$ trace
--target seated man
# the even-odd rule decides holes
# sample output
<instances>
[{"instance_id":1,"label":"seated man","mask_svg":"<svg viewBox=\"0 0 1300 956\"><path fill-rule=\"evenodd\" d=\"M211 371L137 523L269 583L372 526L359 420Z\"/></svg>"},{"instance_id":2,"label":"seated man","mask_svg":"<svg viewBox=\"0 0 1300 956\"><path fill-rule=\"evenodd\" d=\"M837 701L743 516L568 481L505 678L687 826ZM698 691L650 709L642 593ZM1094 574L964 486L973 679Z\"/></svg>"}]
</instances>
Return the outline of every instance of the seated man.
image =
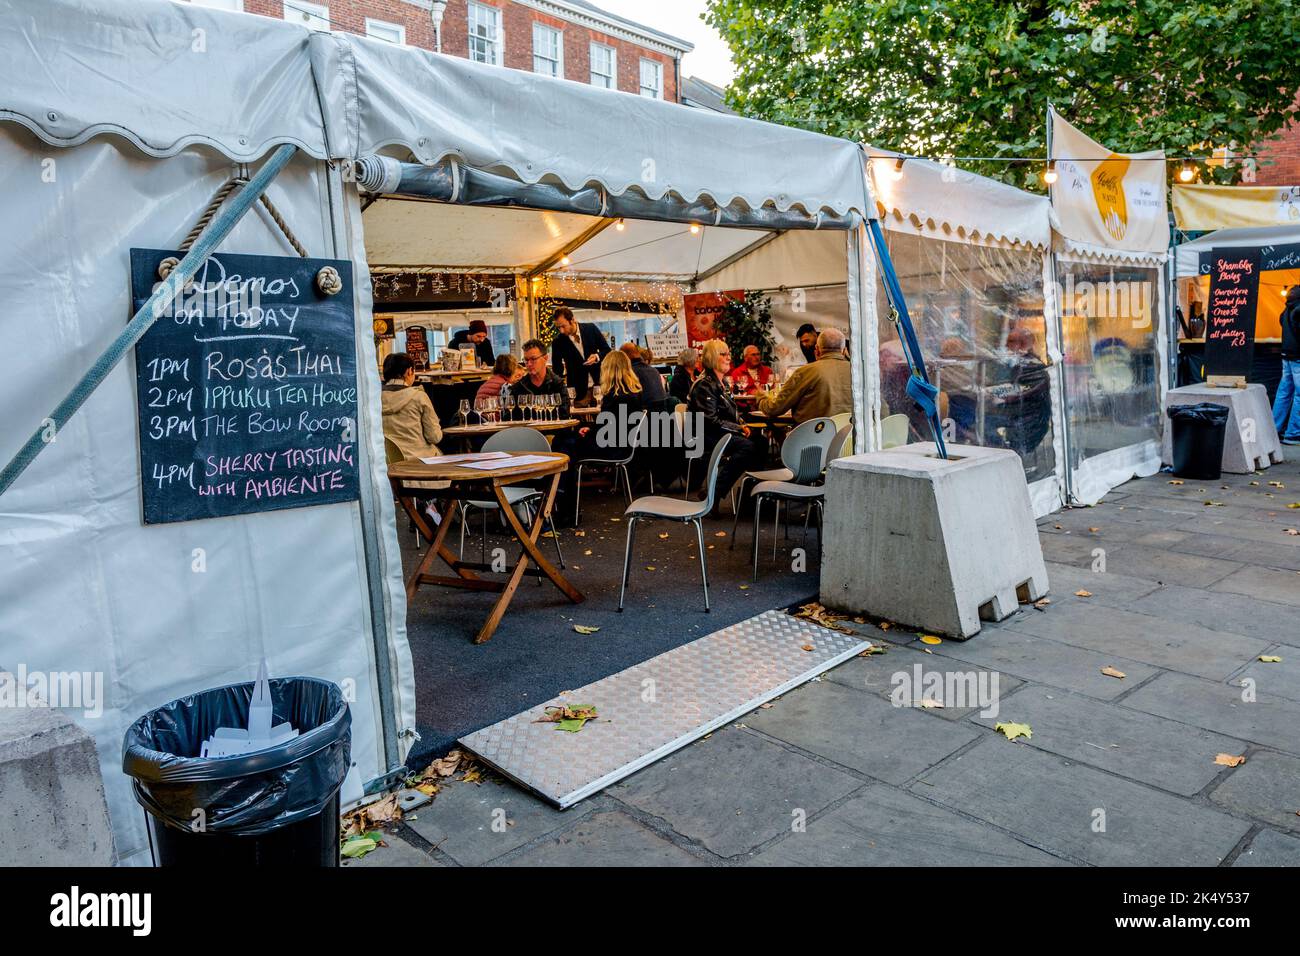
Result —
<instances>
[{"instance_id":1,"label":"seated man","mask_svg":"<svg viewBox=\"0 0 1300 956\"><path fill-rule=\"evenodd\" d=\"M523 345L523 355L526 374L510 387L514 395L526 394L537 395L556 394L561 395L559 417L566 420L570 416L568 390L563 380L548 367L548 354L545 346L539 339L530 339ZM575 473L577 438L570 428L549 433L552 451L570 455L569 467L561 478L552 512L552 517L556 527L567 527L573 525L573 499L576 488Z\"/></svg>"},{"instance_id":2,"label":"seated man","mask_svg":"<svg viewBox=\"0 0 1300 956\"><path fill-rule=\"evenodd\" d=\"M668 394L663 377L654 367L646 362L642 351L635 343L629 342L620 347L620 351L624 352L630 360L632 371L640 383L643 403L648 410L655 411L664 409L668 398Z\"/></svg>"},{"instance_id":3,"label":"seated man","mask_svg":"<svg viewBox=\"0 0 1300 956\"><path fill-rule=\"evenodd\" d=\"M758 408L763 414L774 417L790 409L797 424L819 417L828 417L852 411L851 367L844 354L845 335L834 328L825 330L818 335L815 348L815 361L797 369L776 395L765 395L759 399Z\"/></svg>"},{"instance_id":4,"label":"seated man","mask_svg":"<svg viewBox=\"0 0 1300 956\"><path fill-rule=\"evenodd\" d=\"M468 329L458 331L454 334L449 343L449 348L458 349L473 346L476 352L478 363L484 367L492 367L495 362L494 352L489 338L488 328L485 321L480 319L470 321Z\"/></svg>"},{"instance_id":5,"label":"seated man","mask_svg":"<svg viewBox=\"0 0 1300 956\"><path fill-rule=\"evenodd\" d=\"M772 368L762 363L761 353L756 345L746 345L743 351L742 363L731 370L730 377L733 388L737 388L741 394L750 395L767 390L771 385L775 377Z\"/></svg>"}]
</instances>

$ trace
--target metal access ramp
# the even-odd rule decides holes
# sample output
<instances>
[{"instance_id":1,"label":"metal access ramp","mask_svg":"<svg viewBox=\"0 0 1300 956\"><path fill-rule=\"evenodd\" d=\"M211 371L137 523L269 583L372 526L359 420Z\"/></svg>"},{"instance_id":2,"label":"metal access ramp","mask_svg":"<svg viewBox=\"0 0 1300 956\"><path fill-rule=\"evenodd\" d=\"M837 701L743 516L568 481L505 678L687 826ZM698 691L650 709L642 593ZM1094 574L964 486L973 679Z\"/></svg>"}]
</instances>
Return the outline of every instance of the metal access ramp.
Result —
<instances>
[{"instance_id":1,"label":"metal access ramp","mask_svg":"<svg viewBox=\"0 0 1300 956\"><path fill-rule=\"evenodd\" d=\"M505 776L565 809L869 648L869 642L772 609L561 696L461 738L458 742ZM554 723L538 722L548 706L595 705L599 717L575 733L558 730Z\"/></svg>"}]
</instances>

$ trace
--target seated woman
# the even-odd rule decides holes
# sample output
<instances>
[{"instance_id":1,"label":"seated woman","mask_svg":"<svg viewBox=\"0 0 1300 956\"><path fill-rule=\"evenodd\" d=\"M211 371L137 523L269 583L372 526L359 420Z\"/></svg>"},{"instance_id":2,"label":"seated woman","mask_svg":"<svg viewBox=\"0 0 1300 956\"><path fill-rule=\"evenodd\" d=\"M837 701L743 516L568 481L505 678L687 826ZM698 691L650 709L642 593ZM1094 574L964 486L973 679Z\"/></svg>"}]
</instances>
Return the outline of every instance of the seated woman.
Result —
<instances>
[{"instance_id":1,"label":"seated woman","mask_svg":"<svg viewBox=\"0 0 1300 956\"><path fill-rule=\"evenodd\" d=\"M672 372L669 383L669 394L675 403L687 403L690 390L699 372L699 354L695 348L686 348L679 354L678 361Z\"/></svg>"},{"instance_id":2,"label":"seated woman","mask_svg":"<svg viewBox=\"0 0 1300 956\"><path fill-rule=\"evenodd\" d=\"M396 447L402 459L437 456L441 454L437 444L442 438L442 430L431 402L423 388L414 385L414 363L407 353L391 353L384 361L382 369L384 381L381 393L382 423L385 440ZM411 482L408 487L434 489L446 487L447 482ZM440 518L431 501L425 509L436 525Z\"/></svg>"},{"instance_id":3,"label":"seated woman","mask_svg":"<svg viewBox=\"0 0 1300 956\"><path fill-rule=\"evenodd\" d=\"M636 413L646 411L644 391L626 353L620 350L607 353L600 365L601 409L593 426L578 428L579 442L577 458L619 459L626 456L631 440L631 427L626 427Z\"/></svg>"},{"instance_id":4,"label":"seated woman","mask_svg":"<svg viewBox=\"0 0 1300 956\"><path fill-rule=\"evenodd\" d=\"M704 457L698 459L707 466L708 457L723 434L731 434L731 440L720 469L716 490L715 514L721 514L721 501L725 499L735 481L746 471L761 468L762 453L759 445L750 440L751 431L729 393L728 375L731 365L730 350L725 341L714 339L705 343L700 357L703 369L689 392L688 414L702 416L704 431ZM696 468L695 474L705 478L702 468Z\"/></svg>"},{"instance_id":5,"label":"seated woman","mask_svg":"<svg viewBox=\"0 0 1300 956\"><path fill-rule=\"evenodd\" d=\"M525 372L513 355L505 353L496 357L492 375L480 385L475 397L475 403L483 399L499 397L503 385L513 386L524 376Z\"/></svg>"}]
</instances>

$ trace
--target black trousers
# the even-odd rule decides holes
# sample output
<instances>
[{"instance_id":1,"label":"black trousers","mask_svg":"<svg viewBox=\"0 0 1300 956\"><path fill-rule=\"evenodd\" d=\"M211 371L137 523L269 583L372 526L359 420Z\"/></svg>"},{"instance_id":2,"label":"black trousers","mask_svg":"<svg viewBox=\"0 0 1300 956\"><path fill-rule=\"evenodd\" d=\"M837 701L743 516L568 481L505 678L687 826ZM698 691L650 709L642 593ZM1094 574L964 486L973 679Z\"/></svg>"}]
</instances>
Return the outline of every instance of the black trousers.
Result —
<instances>
[{"instance_id":1,"label":"black trousers","mask_svg":"<svg viewBox=\"0 0 1300 956\"><path fill-rule=\"evenodd\" d=\"M747 471L761 469L764 464L764 446L748 438L738 435L733 435L720 465L715 500L720 502L727 494L736 481ZM708 460L717 441L710 444L708 451L702 460L706 469Z\"/></svg>"}]
</instances>

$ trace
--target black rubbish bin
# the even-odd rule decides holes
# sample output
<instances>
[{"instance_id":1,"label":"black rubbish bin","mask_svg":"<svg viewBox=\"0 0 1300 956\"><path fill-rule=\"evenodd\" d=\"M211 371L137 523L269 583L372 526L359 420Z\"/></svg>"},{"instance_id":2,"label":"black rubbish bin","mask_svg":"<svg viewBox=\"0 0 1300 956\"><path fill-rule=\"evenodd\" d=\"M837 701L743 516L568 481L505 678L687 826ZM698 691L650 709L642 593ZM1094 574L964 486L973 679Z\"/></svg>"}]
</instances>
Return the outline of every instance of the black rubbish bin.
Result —
<instances>
[{"instance_id":1,"label":"black rubbish bin","mask_svg":"<svg viewBox=\"0 0 1300 956\"><path fill-rule=\"evenodd\" d=\"M1221 467L1227 422L1230 411L1228 407L1212 403L1200 403L1191 405L1175 405L1166 410L1172 425L1171 437L1173 474L1180 477L1201 480L1215 480L1221 478Z\"/></svg>"},{"instance_id":2,"label":"black rubbish bin","mask_svg":"<svg viewBox=\"0 0 1300 956\"><path fill-rule=\"evenodd\" d=\"M269 748L236 756L209 758L199 756L202 745L219 727L246 728L253 682L212 689L172 701L138 719L124 737L123 771L132 778L135 796L146 812L156 866L337 866L339 862L339 791L350 765L350 711L340 686L318 678L296 677L269 680L274 722L288 721L299 735Z\"/></svg>"}]
</instances>

